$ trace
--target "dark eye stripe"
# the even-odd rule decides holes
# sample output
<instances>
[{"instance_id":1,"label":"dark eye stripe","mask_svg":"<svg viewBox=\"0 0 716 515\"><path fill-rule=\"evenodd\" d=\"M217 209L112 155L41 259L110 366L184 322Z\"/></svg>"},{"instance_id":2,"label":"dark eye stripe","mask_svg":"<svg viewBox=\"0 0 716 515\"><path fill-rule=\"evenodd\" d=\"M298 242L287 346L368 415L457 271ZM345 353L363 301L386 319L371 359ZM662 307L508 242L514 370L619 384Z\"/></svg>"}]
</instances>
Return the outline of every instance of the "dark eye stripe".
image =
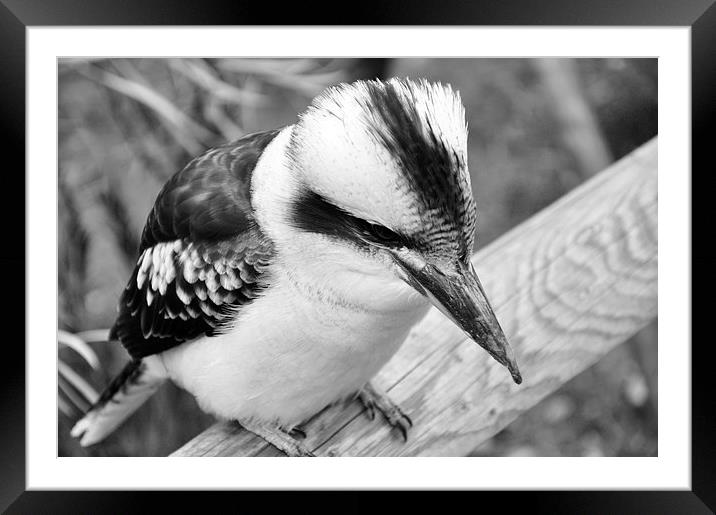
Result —
<instances>
[{"instance_id":1,"label":"dark eye stripe","mask_svg":"<svg viewBox=\"0 0 716 515\"><path fill-rule=\"evenodd\" d=\"M290 223L295 227L307 232L323 234L347 240L360 245L370 243L383 246L396 248L410 245L410 240L386 227L371 223L350 213L331 203L319 194L310 190L306 190L294 201L290 211Z\"/></svg>"},{"instance_id":2,"label":"dark eye stripe","mask_svg":"<svg viewBox=\"0 0 716 515\"><path fill-rule=\"evenodd\" d=\"M370 224L370 232L377 242L381 242L388 245L400 245L402 238L398 234L386 227L381 225L375 224Z\"/></svg>"}]
</instances>

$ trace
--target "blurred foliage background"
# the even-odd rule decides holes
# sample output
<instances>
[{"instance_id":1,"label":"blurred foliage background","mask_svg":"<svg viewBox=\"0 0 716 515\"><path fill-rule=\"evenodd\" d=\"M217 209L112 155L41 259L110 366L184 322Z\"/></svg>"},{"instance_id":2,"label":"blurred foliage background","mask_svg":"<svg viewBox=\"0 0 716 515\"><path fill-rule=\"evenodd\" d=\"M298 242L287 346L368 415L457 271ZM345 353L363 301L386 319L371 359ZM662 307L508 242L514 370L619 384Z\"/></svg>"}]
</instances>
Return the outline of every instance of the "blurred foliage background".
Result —
<instances>
[{"instance_id":1,"label":"blurred foliage background","mask_svg":"<svg viewBox=\"0 0 716 515\"><path fill-rule=\"evenodd\" d=\"M477 248L482 247L608 165L657 134L657 60L645 59L65 59L58 62L59 86L59 219L58 451L60 456L165 456L210 425L213 419L199 410L191 396L169 383L104 443L84 450L68 435L71 426L128 359L120 345L101 342L115 317L117 299L130 274L144 221L162 184L202 150L252 132L293 123L312 98L328 85L362 78L419 77L450 83L461 92L469 121L469 163L478 210ZM472 453L476 456L652 456L657 454L656 390L657 321L552 395Z\"/></svg>"}]
</instances>

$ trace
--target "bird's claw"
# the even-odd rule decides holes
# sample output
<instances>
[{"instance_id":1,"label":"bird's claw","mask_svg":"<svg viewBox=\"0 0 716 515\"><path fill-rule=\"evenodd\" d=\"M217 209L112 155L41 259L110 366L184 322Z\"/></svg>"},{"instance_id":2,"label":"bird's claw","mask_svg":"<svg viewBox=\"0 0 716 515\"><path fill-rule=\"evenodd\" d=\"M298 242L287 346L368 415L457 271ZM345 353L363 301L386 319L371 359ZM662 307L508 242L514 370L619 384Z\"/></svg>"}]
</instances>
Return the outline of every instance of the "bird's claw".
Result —
<instances>
[{"instance_id":1,"label":"bird's claw","mask_svg":"<svg viewBox=\"0 0 716 515\"><path fill-rule=\"evenodd\" d=\"M408 430L413 427L413 423L410 417L402 411L402 409L383 393L376 390L372 385L368 384L359 394L359 398L366 410L366 414L370 420L374 420L376 409L382 413L390 426L399 430L405 442L408 440Z\"/></svg>"},{"instance_id":2,"label":"bird's claw","mask_svg":"<svg viewBox=\"0 0 716 515\"><path fill-rule=\"evenodd\" d=\"M386 418L391 426L398 429L400 431L405 443L408 439L408 430L413 427L413 423L409 416L404 413L397 405L394 405L395 412L389 414L385 414Z\"/></svg>"},{"instance_id":3,"label":"bird's claw","mask_svg":"<svg viewBox=\"0 0 716 515\"><path fill-rule=\"evenodd\" d=\"M277 426L250 420L246 420L239 423L247 430L260 437L290 457L314 457L315 455L302 443L297 440L293 434L297 432L306 436L304 431L300 428L295 428L289 433Z\"/></svg>"}]
</instances>

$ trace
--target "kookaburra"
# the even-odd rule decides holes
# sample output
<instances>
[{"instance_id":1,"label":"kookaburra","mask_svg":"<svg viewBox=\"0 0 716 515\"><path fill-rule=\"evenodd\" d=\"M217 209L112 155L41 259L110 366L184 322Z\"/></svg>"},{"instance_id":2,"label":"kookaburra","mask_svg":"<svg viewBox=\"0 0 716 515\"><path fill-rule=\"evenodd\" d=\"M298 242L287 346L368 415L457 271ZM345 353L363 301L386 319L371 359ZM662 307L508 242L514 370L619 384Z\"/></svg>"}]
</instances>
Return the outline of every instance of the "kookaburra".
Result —
<instances>
[{"instance_id":1,"label":"kookaburra","mask_svg":"<svg viewBox=\"0 0 716 515\"><path fill-rule=\"evenodd\" d=\"M193 394L202 409L222 419L234 420L291 455L311 455L291 434L292 429L332 403L355 395L405 433L411 420L368 383L405 341L411 327L434 305L510 372L515 382L522 382L516 361L471 264L476 215L467 163L467 128L460 96L447 85L395 79L337 85L320 94L292 126L250 135L203 153L171 178L159 193L143 232L136 266L122 295L110 339L120 341L133 359L71 431L85 446L101 441L169 378Z\"/></svg>"}]
</instances>

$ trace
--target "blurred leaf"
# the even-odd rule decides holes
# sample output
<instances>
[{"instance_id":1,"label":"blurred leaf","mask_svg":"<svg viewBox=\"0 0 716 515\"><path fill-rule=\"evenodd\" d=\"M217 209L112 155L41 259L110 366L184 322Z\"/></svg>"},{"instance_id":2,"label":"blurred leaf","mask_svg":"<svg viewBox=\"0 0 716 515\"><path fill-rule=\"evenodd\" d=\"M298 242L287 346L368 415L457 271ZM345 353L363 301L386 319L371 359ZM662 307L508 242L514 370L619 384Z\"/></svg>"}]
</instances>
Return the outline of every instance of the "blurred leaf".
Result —
<instances>
[{"instance_id":1,"label":"blurred leaf","mask_svg":"<svg viewBox=\"0 0 716 515\"><path fill-rule=\"evenodd\" d=\"M58 378L58 386L60 391L69 401L74 408L81 413L85 413L89 409L90 405L88 401L74 390L72 386L61 373Z\"/></svg>"},{"instance_id":2,"label":"blurred leaf","mask_svg":"<svg viewBox=\"0 0 716 515\"><path fill-rule=\"evenodd\" d=\"M236 104L244 104L254 107L266 105L269 101L269 97L251 90L243 89L231 85L219 78L213 69L203 59L170 59L169 64L172 69L180 73L197 85L209 93L211 97L216 97L224 101Z\"/></svg>"},{"instance_id":3,"label":"blurred leaf","mask_svg":"<svg viewBox=\"0 0 716 515\"><path fill-rule=\"evenodd\" d=\"M274 85L287 89L297 91L309 97L315 96L328 86L346 80L346 75L343 69L324 71L314 71L315 62L311 60L243 59L220 59L217 66L223 70L241 74L260 75L263 80Z\"/></svg>"},{"instance_id":4,"label":"blurred leaf","mask_svg":"<svg viewBox=\"0 0 716 515\"><path fill-rule=\"evenodd\" d=\"M171 134L188 153L195 155L204 150L215 137L210 131L189 117L170 101L158 92L145 84L128 79L107 71L101 70L95 73L90 78L95 78L102 84L109 88L134 99L157 113Z\"/></svg>"},{"instance_id":5,"label":"blurred leaf","mask_svg":"<svg viewBox=\"0 0 716 515\"><path fill-rule=\"evenodd\" d=\"M63 330L58 330L57 337L59 343L72 349L76 352L95 370L99 370L100 367L98 358L96 354L88 344L78 336Z\"/></svg>"},{"instance_id":6,"label":"blurred leaf","mask_svg":"<svg viewBox=\"0 0 716 515\"><path fill-rule=\"evenodd\" d=\"M99 393L84 379L65 363L60 360L58 362L58 371L63 378L79 392L80 392L89 403L91 405L95 403L99 397Z\"/></svg>"},{"instance_id":7,"label":"blurred leaf","mask_svg":"<svg viewBox=\"0 0 716 515\"><path fill-rule=\"evenodd\" d=\"M90 343L104 343L109 341L109 329L98 329L94 330L89 330L80 332L75 335L85 342Z\"/></svg>"},{"instance_id":8,"label":"blurred leaf","mask_svg":"<svg viewBox=\"0 0 716 515\"><path fill-rule=\"evenodd\" d=\"M109 59L105 57L72 57L70 58L60 58L58 61L59 66L65 68L75 66L79 64L85 64L97 62Z\"/></svg>"},{"instance_id":9,"label":"blurred leaf","mask_svg":"<svg viewBox=\"0 0 716 515\"><path fill-rule=\"evenodd\" d=\"M69 418L73 418L74 416L71 406L60 396L58 394L58 408L63 414Z\"/></svg>"},{"instance_id":10,"label":"blurred leaf","mask_svg":"<svg viewBox=\"0 0 716 515\"><path fill-rule=\"evenodd\" d=\"M58 257L59 323L67 327L76 326L81 318L81 301L85 288L85 274L87 266L87 257L89 245L89 236L82 223L74 193L61 172L58 177Z\"/></svg>"},{"instance_id":11,"label":"blurred leaf","mask_svg":"<svg viewBox=\"0 0 716 515\"><path fill-rule=\"evenodd\" d=\"M227 114L222 103L213 97L209 97L206 101L203 111L204 116L220 131L223 138L228 141L232 141L239 138L244 134L244 130L235 123Z\"/></svg>"},{"instance_id":12,"label":"blurred leaf","mask_svg":"<svg viewBox=\"0 0 716 515\"><path fill-rule=\"evenodd\" d=\"M138 239L132 230L131 218L124 203L118 193L118 189L111 185L99 192L99 199L109 214L110 228L116 239L118 245L130 265L133 266L136 259L139 243Z\"/></svg>"}]
</instances>

